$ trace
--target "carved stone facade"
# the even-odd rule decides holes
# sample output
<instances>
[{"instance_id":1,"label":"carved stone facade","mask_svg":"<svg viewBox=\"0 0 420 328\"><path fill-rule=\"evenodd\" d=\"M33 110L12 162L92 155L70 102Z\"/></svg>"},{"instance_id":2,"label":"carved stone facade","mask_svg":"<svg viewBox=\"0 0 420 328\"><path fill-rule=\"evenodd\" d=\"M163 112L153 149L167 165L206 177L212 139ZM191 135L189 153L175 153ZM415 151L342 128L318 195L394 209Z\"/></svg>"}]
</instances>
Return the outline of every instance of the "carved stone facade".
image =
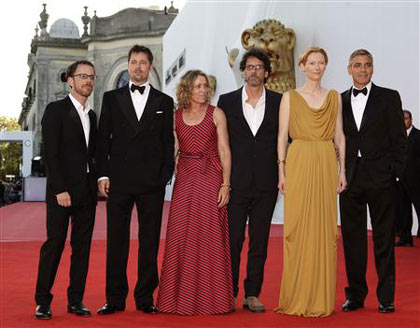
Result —
<instances>
[{"instance_id":1,"label":"carved stone facade","mask_svg":"<svg viewBox=\"0 0 420 328\"><path fill-rule=\"evenodd\" d=\"M67 67L73 62L78 60L87 59L94 63L98 78L96 82L94 91L89 100L90 104L99 116L101 106L102 96L105 91L111 90L128 82L127 71L128 51L135 44L147 45L154 54L153 71L150 77L151 84L158 89L162 89L162 37L176 16L178 10L171 5L169 9L159 10L140 8L129 8L107 17L96 17L96 11L93 17L88 17L87 6L84 10L84 14L81 18L84 25L84 33L80 38L78 28L75 23L70 20L63 18L53 23L48 33L48 14L45 5L40 15L41 20L38 24L40 29L40 36L38 27L35 28L35 35L31 44L31 51L28 56L29 74L19 121L23 130L33 131L34 156L40 155L42 150L41 121L45 108L48 103L65 97L69 92L67 84L61 78ZM88 26L91 28L88 34Z\"/></svg>"},{"instance_id":2,"label":"carved stone facade","mask_svg":"<svg viewBox=\"0 0 420 328\"><path fill-rule=\"evenodd\" d=\"M245 30L242 34L241 39L243 47L248 50L254 47L267 53L270 57L272 72L268 78L266 83L266 87L271 90L283 93L296 87L294 65L294 48L296 40L295 34L293 30L285 27L281 22L273 19L262 20L255 24L253 28ZM233 52L230 56L234 56Z\"/></svg>"}]
</instances>

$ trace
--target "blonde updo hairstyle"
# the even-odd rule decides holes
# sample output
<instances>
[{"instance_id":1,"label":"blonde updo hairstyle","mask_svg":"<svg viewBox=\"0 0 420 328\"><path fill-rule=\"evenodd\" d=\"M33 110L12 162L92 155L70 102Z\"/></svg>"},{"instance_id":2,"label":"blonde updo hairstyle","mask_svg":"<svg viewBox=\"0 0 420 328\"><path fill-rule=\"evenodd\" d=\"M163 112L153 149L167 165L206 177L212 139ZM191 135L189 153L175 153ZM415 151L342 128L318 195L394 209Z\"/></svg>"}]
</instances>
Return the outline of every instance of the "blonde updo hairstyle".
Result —
<instances>
[{"instance_id":1,"label":"blonde updo hairstyle","mask_svg":"<svg viewBox=\"0 0 420 328\"><path fill-rule=\"evenodd\" d=\"M178 104L178 108L188 108L190 105L190 98L194 83L198 76L203 76L206 80L207 84L209 85L207 97L205 102L209 103L212 95L212 89L210 85L208 76L201 70L189 70L181 77L177 85L176 91L176 95Z\"/></svg>"},{"instance_id":2,"label":"blonde updo hairstyle","mask_svg":"<svg viewBox=\"0 0 420 328\"><path fill-rule=\"evenodd\" d=\"M310 54L311 55L313 53L318 53L322 54L325 60L325 64L328 64L328 57L327 53L323 48L319 47L311 47L307 49L300 55L300 56L298 60L298 66L305 65Z\"/></svg>"}]
</instances>

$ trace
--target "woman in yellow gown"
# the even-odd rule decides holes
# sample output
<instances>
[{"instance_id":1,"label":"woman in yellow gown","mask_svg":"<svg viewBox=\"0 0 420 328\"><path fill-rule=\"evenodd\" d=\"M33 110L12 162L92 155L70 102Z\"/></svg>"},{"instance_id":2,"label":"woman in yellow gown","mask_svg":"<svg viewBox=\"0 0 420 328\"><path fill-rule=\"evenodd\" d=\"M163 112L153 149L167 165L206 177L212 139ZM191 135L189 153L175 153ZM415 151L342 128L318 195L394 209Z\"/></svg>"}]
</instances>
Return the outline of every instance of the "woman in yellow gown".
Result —
<instances>
[{"instance_id":1,"label":"woman in yellow gown","mask_svg":"<svg viewBox=\"0 0 420 328\"><path fill-rule=\"evenodd\" d=\"M336 283L337 208L337 194L346 188L344 161L345 151L345 139L342 127L341 98L337 91L324 89L320 84L328 62L327 54L324 49L314 47L307 49L299 59L299 68L305 73L306 81L302 87L284 94L280 107L280 123L278 144L279 166L279 189L284 195L284 260L279 305L275 312L310 317L329 316L334 310ZM338 147L340 156L338 166L334 145ZM291 144L286 151L289 136L293 140Z\"/></svg>"}]
</instances>

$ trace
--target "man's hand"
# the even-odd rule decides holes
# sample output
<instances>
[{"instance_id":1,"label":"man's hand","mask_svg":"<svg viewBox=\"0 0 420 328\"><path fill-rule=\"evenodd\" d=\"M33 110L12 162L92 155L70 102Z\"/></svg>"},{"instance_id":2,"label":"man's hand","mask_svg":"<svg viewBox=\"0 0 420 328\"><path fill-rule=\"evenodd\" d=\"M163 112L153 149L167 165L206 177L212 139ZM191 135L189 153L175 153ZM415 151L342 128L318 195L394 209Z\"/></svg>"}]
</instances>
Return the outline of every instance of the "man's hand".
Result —
<instances>
[{"instance_id":1,"label":"man's hand","mask_svg":"<svg viewBox=\"0 0 420 328\"><path fill-rule=\"evenodd\" d=\"M108 197L110 185L110 180L108 179L103 179L98 182L98 188L101 194L105 196L106 197Z\"/></svg>"},{"instance_id":2,"label":"man's hand","mask_svg":"<svg viewBox=\"0 0 420 328\"><path fill-rule=\"evenodd\" d=\"M60 206L66 207L70 207L71 205L71 198L69 193L68 192L64 192L56 195L57 201Z\"/></svg>"}]
</instances>

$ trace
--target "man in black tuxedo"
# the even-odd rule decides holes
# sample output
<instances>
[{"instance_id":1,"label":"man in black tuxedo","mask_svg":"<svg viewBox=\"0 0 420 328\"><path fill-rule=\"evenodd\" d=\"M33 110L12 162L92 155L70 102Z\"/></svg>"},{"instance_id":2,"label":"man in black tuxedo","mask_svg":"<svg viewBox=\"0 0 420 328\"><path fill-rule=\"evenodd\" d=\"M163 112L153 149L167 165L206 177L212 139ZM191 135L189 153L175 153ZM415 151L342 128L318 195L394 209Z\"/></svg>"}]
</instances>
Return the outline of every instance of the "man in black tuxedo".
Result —
<instances>
[{"instance_id":1,"label":"man in black tuxedo","mask_svg":"<svg viewBox=\"0 0 420 328\"><path fill-rule=\"evenodd\" d=\"M126 271L129 251L130 224L132 210L135 203L137 209L139 226L138 277L134 293L136 308L147 313L158 313L153 304L153 292L158 284L157 260L165 186L172 176L174 166L173 99L152 87L147 80L152 69L153 55L147 47L136 45L130 49L128 56L128 71L130 78L129 84L119 89L104 93L98 135L98 155L99 189L107 198L107 253L106 276L106 304L98 310L98 315L111 314L125 309L128 286Z\"/></svg>"},{"instance_id":2,"label":"man in black tuxedo","mask_svg":"<svg viewBox=\"0 0 420 328\"><path fill-rule=\"evenodd\" d=\"M403 119L400 96L396 91L377 86L371 82L373 71L373 57L367 50L359 49L351 54L348 66L348 73L353 77L353 87L342 93L343 111L343 125L346 138L346 169L348 189L340 195L341 226L344 248L348 285L345 289L347 299L343 306L343 311L351 311L364 307L364 300L368 292L366 280L367 256L367 204L369 207L372 225L376 269L378 276L377 295L379 302L379 312L385 313L394 311L395 276L394 234L393 226L395 217L396 195L395 185L397 177L402 177L407 140Z\"/></svg>"},{"instance_id":3,"label":"man in black tuxedo","mask_svg":"<svg viewBox=\"0 0 420 328\"><path fill-rule=\"evenodd\" d=\"M70 272L70 283L67 291L68 303L68 312L81 316L90 316L90 311L82 304L88 268L90 248L95 216L97 188L97 178L94 159L96 140L97 124L96 115L86 101L93 89L95 77L94 65L88 61L78 61L69 66L66 73L68 83L71 88L71 93L62 100L52 102L46 107L42 120L42 132L47 181L46 197L47 213L46 223L47 227L47 239L41 248L35 297L37 305L35 316L39 319L51 319L50 303L53 297L51 291L65 243L70 217L71 219L71 238L70 242L72 249Z\"/></svg>"},{"instance_id":4,"label":"man in black tuxedo","mask_svg":"<svg viewBox=\"0 0 420 328\"><path fill-rule=\"evenodd\" d=\"M278 194L277 186L278 182L277 147L279 104L281 100L281 94L265 89L264 84L271 71L271 65L268 56L263 52L252 48L243 57L240 63L240 69L243 73L246 84L238 90L220 96L218 106L225 112L227 120L232 158L231 186L232 190L228 208L234 294L236 299L238 292L239 271L241 252L245 236L246 221L249 217L249 244L247 270L247 276L244 282L245 290L245 298L243 302L243 307L254 312L265 312L264 306L258 298L262 285L271 221Z\"/></svg>"},{"instance_id":5,"label":"man in black tuxedo","mask_svg":"<svg viewBox=\"0 0 420 328\"><path fill-rule=\"evenodd\" d=\"M413 246L413 240L411 231L413 222L412 205L414 205L419 221L420 219L420 130L416 129L412 124L412 115L410 111L404 109L404 120L408 138L408 142L406 164L402 178L398 183L398 200L397 225L400 235L399 239L395 244L395 246ZM420 226L418 229L417 236L419 236Z\"/></svg>"}]
</instances>

